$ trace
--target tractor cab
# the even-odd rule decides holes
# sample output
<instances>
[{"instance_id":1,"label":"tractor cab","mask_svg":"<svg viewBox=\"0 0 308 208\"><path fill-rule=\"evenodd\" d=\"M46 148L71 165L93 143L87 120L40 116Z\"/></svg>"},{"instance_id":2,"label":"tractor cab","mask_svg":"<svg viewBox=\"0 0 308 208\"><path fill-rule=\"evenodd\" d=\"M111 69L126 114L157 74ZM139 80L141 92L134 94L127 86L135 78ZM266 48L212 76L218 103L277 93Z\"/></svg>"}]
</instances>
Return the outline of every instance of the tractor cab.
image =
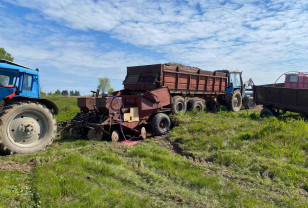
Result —
<instances>
[{"instance_id":1,"label":"tractor cab","mask_svg":"<svg viewBox=\"0 0 308 208\"><path fill-rule=\"evenodd\" d=\"M240 90L242 95L244 93L243 91L243 87L242 72L235 70L233 71L229 71L228 76L228 80L226 92L227 94L231 93L235 90Z\"/></svg>"},{"instance_id":2,"label":"tractor cab","mask_svg":"<svg viewBox=\"0 0 308 208\"><path fill-rule=\"evenodd\" d=\"M237 70L217 70L218 72L222 72L226 73L228 78L227 80L227 84L226 95L224 96L219 96L218 99L219 103L224 104L228 107L229 110L235 111L239 111L242 107L243 106L247 109L253 108L255 107L255 103L253 97L252 87L254 84L252 80L253 79L250 79L246 82L244 84L242 77L242 72L241 72Z\"/></svg>"},{"instance_id":3,"label":"tractor cab","mask_svg":"<svg viewBox=\"0 0 308 208\"><path fill-rule=\"evenodd\" d=\"M38 69L34 70L24 66L5 60L0 60L0 100L6 99L10 99L14 97L21 97L40 98L40 91L39 74Z\"/></svg>"}]
</instances>

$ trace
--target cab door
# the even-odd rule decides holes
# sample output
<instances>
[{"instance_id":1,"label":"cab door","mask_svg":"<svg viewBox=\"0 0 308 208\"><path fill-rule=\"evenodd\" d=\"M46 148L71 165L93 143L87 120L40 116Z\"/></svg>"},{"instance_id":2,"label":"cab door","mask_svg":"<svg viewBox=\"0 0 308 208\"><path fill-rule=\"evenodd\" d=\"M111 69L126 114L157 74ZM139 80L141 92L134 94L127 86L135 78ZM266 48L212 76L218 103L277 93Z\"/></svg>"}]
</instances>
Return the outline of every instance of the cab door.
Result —
<instances>
[{"instance_id":1,"label":"cab door","mask_svg":"<svg viewBox=\"0 0 308 208\"><path fill-rule=\"evenodd\" d=\"M22 83L20 96L36 98L39 98L39 92L38 75L28 74L29 73L24 73L23 76L21 83Z\"/></svg>"}]
</instances>

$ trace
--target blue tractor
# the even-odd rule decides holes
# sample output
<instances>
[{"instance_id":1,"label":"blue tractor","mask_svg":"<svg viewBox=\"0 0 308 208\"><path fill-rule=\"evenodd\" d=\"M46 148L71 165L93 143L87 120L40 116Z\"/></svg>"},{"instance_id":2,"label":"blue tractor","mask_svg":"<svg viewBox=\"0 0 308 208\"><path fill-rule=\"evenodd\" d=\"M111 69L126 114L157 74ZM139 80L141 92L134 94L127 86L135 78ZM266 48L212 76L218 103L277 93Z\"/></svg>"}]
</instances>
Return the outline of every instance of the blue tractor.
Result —
<instances>
[{"instance_id":1,"label":"blue tractor","mask_svg":"<svg viewBox=\"0 0 308 208\"><path fill-rule=\"evenodd\" d=\"M40 98L40 78L38 69L34 70L24 66L5 60L0 60L0 152L7 154L15 154L32 153L44 149L51 144L56 135L57 127L56 121L53 115L58 113L58 108L54 103L48 100Z\"/></svg>"},{"instance_id":2,"label":"blue tractor","mask_svg":"<svg viewBox=\"0 0 308 208\"><path fill-rule=\"evenodd\" d=\"M227 73L228 78L227 83L226 95L222 95L218 97L218 103L224 105L226 105L228 109L235 112L240 111L243 107L247 109L255 108L255 104L253 96L253 92L252 88L254 84L252 80L253 79L249 79L245 84L242 79L242 72L236 70L232 71L226 70L217 70L217 72L222 72Z\"/></svg>"}]
</instances>

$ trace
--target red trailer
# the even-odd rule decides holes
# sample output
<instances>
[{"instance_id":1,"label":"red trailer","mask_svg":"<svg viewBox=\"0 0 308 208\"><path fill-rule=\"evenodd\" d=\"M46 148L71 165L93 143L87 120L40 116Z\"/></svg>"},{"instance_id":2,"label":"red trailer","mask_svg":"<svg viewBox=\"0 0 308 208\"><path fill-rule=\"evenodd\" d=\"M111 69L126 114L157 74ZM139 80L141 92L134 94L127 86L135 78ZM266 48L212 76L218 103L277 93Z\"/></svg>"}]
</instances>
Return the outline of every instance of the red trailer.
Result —
<instances>
[{"instance_id":1,"label":"red trailer","mask_svg":"<svg viewBox=\"0 0 308 208\"><path fill-rule=\"evenodd\" d=\"M184 112L188 109L189 110L196 109L200 111L204 111L204 104L216 102L217 95L225 94L227 82L227 74L222 72L215 72L203 70L196 67L191 67L173 63L168 63L166 64L161 64L129 67L127 67L127 75L123 84L126 90L136 91L140 91L156 89L162 87L168 87L172 97L173 97L172 110L173 113Z\"/></svg>"}]
</instances>

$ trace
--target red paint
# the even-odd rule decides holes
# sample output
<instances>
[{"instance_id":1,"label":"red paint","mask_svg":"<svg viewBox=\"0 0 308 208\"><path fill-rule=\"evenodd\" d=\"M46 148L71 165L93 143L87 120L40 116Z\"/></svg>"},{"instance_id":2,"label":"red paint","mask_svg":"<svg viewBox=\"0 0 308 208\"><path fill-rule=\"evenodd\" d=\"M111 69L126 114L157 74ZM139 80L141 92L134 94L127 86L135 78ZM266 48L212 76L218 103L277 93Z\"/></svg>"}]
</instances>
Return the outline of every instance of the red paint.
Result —
<instances>
[{"instance_id":1,"label":"red paint","mask_svg":"<svg viewBox=\"0 0 308 208\"><path fill-rule=\"evenodd\" d=\"M122 141L121 144L128 145L128 146L132 146L138 143L142 142L142 140L137 141L133 141L125 140L126 141Z\"/></svg>"},{"instance_id":2,"label":"red paint","mask_svg":"<svg viewBox=\"0 0 308 208\"><path fill-rule=\"evenodd\" d=\"M16 94L16 92L14 92L14 93L7 96L4 98L12 99Z\"/></svg>"}]
</instances>

